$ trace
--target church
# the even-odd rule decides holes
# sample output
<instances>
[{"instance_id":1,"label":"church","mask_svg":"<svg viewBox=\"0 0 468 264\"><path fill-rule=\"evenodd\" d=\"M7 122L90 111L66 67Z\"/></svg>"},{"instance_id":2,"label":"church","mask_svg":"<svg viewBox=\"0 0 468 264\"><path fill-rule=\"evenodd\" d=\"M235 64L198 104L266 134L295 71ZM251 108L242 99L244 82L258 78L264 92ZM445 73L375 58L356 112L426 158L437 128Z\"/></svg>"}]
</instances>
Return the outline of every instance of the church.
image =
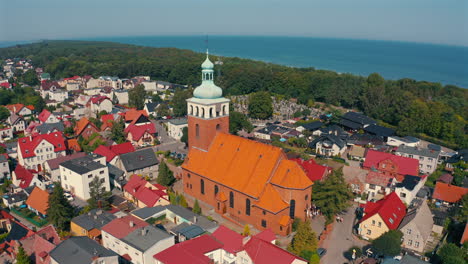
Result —
<instances>
[{"instance_id":1,"label":"church","mask_svg":"<svg viewBox=\"0 0 468 264\"><path fill-rule=\"evenodd\" d=\"M291 233L293 218L305 219L311 201L312 183L304 171L296 162L289 160L281 148L276 147L229 134L229 99L222 97L222 89L214 84L214 64L209 60L208 51L206 59L202 64L202 84L195 89L192 98L187 99L188 115L188 133L189 153L182 167L183 171L182 175L184 192L214 207L215 211L224 217L240 224L249 223L259 230L270 229L281 236Z\"/></svg>"}]
</instances>

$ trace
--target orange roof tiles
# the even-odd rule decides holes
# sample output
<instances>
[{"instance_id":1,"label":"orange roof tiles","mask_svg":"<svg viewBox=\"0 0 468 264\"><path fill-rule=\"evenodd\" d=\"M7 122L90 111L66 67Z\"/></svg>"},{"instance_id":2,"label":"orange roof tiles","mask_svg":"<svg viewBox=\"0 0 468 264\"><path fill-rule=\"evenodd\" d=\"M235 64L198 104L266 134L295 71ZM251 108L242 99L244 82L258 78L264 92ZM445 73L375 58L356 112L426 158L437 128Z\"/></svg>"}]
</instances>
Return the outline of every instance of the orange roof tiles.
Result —
<instances>
[{"instance_id":1,"label":"orange roof tiles","mask_svg":"<svg viewBox=\"0 0 468 264\"><path fill-rule=\"evenodd\" d=\"M289 224L290 220L291 220L289 216L285 215L283 216L282 216L279 222L280 225L283 226L287 226Z\"/></svg>"},{"instance_id":2,"label":"orange roof tiles","mask_svg":"<svg viewBox=\"0 0 468 264\"><path fill-rule=\"evenodd\" d=\"M448 184L441 182L437 182L434 191L433 198L436 199L444 201L450 203L454 203L459 201L464 195L468 193L468 188L465 188Z\"/></svg>"},{"instance_id":3,"label":"orange roof tiles","mask_svg":"<svg viewBox=\"0 0 468 264\"><path fill-rule=\"evenodd\" d=\"M265 189L265 190L259 200L254 206L256 206L266 210L273 213L276 213L288 207L290 205L284 201L283 200L278 192L272 185L268 184Z\"/></svg>"},{"instance_id":4,"label":"orange roof tiles","mask_svg":"<svg viewBox=\"0 0 468 264\"><path fill-rule=\"evenodd\" d=\"M148 117L148 112L147 114L146 110L137 110L133 108L125 112L125 121L127 122L132 121L136 119L141 115L143 114L144 116Z\"/></svg>"},{"instance_id":5,"label":"orange roof tiles","mask_svg":"<svg viewBox=\"0 0 468 264\"><path fill-rule=\"evenodd\" d=\"M67 141L68 149L73 150L78 152L81 151L81 148L77 140L78 139L70 139L68 140Z\"/></svg>"},{"instance_id":6,"label":"orange roof tiles","mask_svg":"<svg viewBox=\"0 0 468 264\"><path fill-rule=\"evenodd\" d=\"M225 192L220 192L216 195L216 199L219 201L227 201L227 198L225 194L223 193Z\"/></svg>"},{"instance_id":7,"label":"orange roof tiles","mask_svg":"<svg viewBox=\"0 0 468 264\"><path fill-rule=\"evenodd\" d=\"M260 143L239 137L223 133L218 133L211 144L208 152L193 148L189 152L188 158L182 167L187 170L196 173L253 197L258 198L269 180L280 160L286 158L284 154L280 148Z\"/></svg>"},{"instance_id":8,"label":"orange roof tiles","mask_svg":"<svg viewBox=\"0 0 468 264\"><path fill-rule=\"evenodd\" d=\"M87 126L88 124L95 128L97 132L98 131L99 131L97 127L85 117L83 117L77 122L74 129L75 133L75 135L79 136Z\"/></svg>"},{"instance_id":9,"label":"orange roof tiles","mask_svg":"<svg viewBox=\"0 0 468 264\"><path fill-rule=\"evenodd\" d=\"M48 192L43 190L38 187L34 187L33 191L31 193L26 202L27 205L33 208L42 214L45 215L47 214L47 210L49 206L48 203L49 194Z\"/></svg>"},{"instance_id":10,"label":"orange roof tiles","mask_svg":"<svg viewBox=\"0 0 468 264\"><path fill-rule=\"evenodd\" d=\"M288 188L297 189L304 189L312 185L312 182L307 176L303 170L295 161L289 160L282 160L279 166L276 170L274 175L271 181L273 184Z\"/></svg>"}]
</instances>

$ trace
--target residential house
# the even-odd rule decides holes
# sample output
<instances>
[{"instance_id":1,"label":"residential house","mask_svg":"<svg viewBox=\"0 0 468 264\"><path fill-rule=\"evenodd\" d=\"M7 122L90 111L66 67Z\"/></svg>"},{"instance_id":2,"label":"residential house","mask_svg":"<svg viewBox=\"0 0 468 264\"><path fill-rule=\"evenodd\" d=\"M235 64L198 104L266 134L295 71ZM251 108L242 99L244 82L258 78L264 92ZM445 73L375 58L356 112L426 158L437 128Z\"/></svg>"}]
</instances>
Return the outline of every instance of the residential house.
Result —
<instances>
[{"instance_id":1,"label":"residential house","mask_svg":"<svg viewBox=\"0 0 468 264\"><path fill-rule=\"evenodd\" d=\"M13 133L17 132L21 132L25 130L26 128L26 123L22 116L20 116L14 113L13 113L8 117L7 122L12 128L13 129Z\"/></svg>"},{"instance_id":2,"label":"residential house","mask_svg":"<svg viewBox=\"0 0 468 264\"><path fill-rule=\"evenodd\" d=\"M374 124L372 124L370 125L365 127L364 130L366 132L372 135L378 136L383 138L386 142L387 141L389 137L393 136L395 133L395 131L393 129Z\"/></svg>"},{"instance_id":3,"label":"residential house","mask_svg":"<svg viewBox=\"0 0 468 264\"><path fill-rule=\"evenodd\" d=\"M25 190L21 190L19 191L14 193L10 193L3 195L2 199L5 206L11 209L11 208L15 207L19 207L25 203L29 196L29 195Z\"/></svg>"},{"instance_id":4,"label":"residential house","mask_svg":"<svg viewBox=\"0 0 468 264\"><path fill-rule=\"evenodd\" d=\"M59 165L63 162L86 156L86 153L82 152L78 152L68 155L64 156L60 156L54 159L47 160L45 164L44 165L44 169L45 173L49 176L50 181L55 182L60 181L60 174Z\"/></svg>"},{"instance_id":5,"label":"residential house","mask_svg":"<svg viewBox=\"0 0 468 264\"><path fill-rule=\"evenodd\" d=\"M81 150L81 146L79 144L77 139L75 138L73 139L68 139L66 143L67 145L68 150L72 153L80 152Z\"/></svg>"},{"instance_id":6,"label":"residential house","mask_svg":"<svg viewBox=\"0 0 468 264\"><path fill-rule=\"evenodd\" d=\"M8 127L0 128L0 142L4 142L4 141L13 139L13 128L9 126Z\"/></svg>"},{"instance_id":7,"label":"residential house","mask_svg":"<svg viewBox=\"0 0 468 264\"><path fill-rule=\"evenodd\" d=\"M395 187L395 191L403 202L407 205L410 205L415 197L419 191L424 185L427 179L427 176L421 176L423 177L408 175L406 175L401 183L396 183Z\"/></svg>"},{"instance_id":8,"label":"residential house","mask_svg":"<svg viewBox=\"0 0 468 264\"><path fill-rule=\"evenodd\" d=\"M392 136L387 138L387 145L399 147L399 146L404 145L410 147L415 147L419 146L420 142L420 139L414 137L408 136L404 137Z\"/></svg>"},{"instance_id":9,"label":"residential house","mask_svg":"<svg viewBox=\"0 0 468 264\"><path fill-rule=\"evenodd\" d=\"M70 227L70 231L72 236L86 236L100 243L102 239L101 232L102 227L109 223L118 217L108 212L101 209L93 209L93 210L75 217L71 220Z\"/></svg>"},{"instance_id":10,"label":"residential house","mask_svg":"<svg viewBox=\"0 0 468 264\"><path fill-rule=\"evenodd\" d=\"M11 114L15 114L21 116L30 116L32 113L33 107L29 106L26 106L22 104L18 103L19 104L14 104L6 105L5 107L9 110Z\"/></svg>"},{"instance_id":11,"label":"residential house","mask_svg":"<svg viewBox=\"0 0 468 264\"><path fill-rule=\"evenodd\" d=\"M376 239L389 230L396 230L406 214L406 207L395 192L376 202L367 202L364 208L364 217L359 222L358 234L366 239Z\"/></svg>"},{"instance_id":12,"label":"residential house","mask_svg":"<svg viewBox=\"0 0 468 264\"><path fill-rule=\"evenodd\" d=\"M369 170L373 170L378 171L386 175L392 176L396 178L400 182L402 181L405 175L419 176L419 161L416 159L394 155L390 153L382 152L370 149L367 152L365 161L363 164L363 168Z\"/></svg>"},{"instance_id":13,"label":"residential house","mask_svg":"<svg viewBox=\"0 0 468 264\"><path fill-rule=\"evenodd\" d=\"M40 76L40 80L41 82L45 81L49 81L51 77L49 73L42 73Z\"/></svg>"},{"instance_id":14,"label":"residential house","mask_svg":"<svg viewBox=\"0 0 468 264\"><path fill-rule=\"evenodd\" d=\"M92 134L100 132L99 131L99 129L91 122L85 117L83 117L77 122L74 128L74 132L76 137L80 137L80 136L84 138L89 138Z\"/></svg>"},{"instance_id":15,"label":"residential house","mask_svg":"<svg viewBox=\"0 0 468 264\"><path fill-rule=\"evenodd\" d=\"M128 90L126 89L114 89L113 92L113 102L115 97L116 104L120 104L124 105L128 104L129 100Z\"/></svg>"},{"instance_id":16,"label":"residential house","mask_svg":"<svg viewBox=\"0 0 468 264\"><path fill-rule=\"evenodd\" d=\"M142 125L146 124L151 123L151 122L148 117L148 113L144 110L137 110L133 108L123 113L123 117L125 121L125 128L127 128L130 124L134 122L135 125Z\"/></svg>"},{"instance_id":17,"label":"residential house","mask_svg":"<svg viewBox=\"0 0 468 264\"><path fill-rule=\"evenodd\" d=\"M40 188L45 189L45 183L39 180L38 176L37 171L33 170L30 170L25 168L19 164L18 163L15 169L12 174L12 183L13 185L22 189L25 189L31 186L37 186Z\"/></svg>"},{"instance_id":18,"label":"residential house","mask_svg":"<svg viewBox=\"0 0 468 264\"><path fill-rule=\"evenodd\" d=\"M59 165L61 184L64 189L72 193L81 199L86 200L90 199L90 192L91 182L97 177L101 183L103 187L106 191L110 191L110 182L108 168L105 161L105 157L95 154L90 154L90 155L63 162Z\"/></svg>"},{"instance_id":19,"label":"residential house","mask_svg":"<svg viewBox=\"0 0 468 264\"><path fill-rule=\"evenodd\" d=\"M184 127L188 127L187 118L180 118L176 119L170 119L167 123L168 132L169 136L177 140L180 140L183 134L183 129Z\"/></svg>"},{"instance_id":20,"label":"residential house","mask_svg":"<svg viewBox=\"0 0 468 264\"><path fill-rule=\"evenodd\" d=\"M341 156L346 150L346 141L338 136L331 134L324 134L319 137L311 142L308 147L315 149L316 152L321 155L328 156Z\"/></svg>"},{"instance_id":21,"label":"residential house","mask_svg":"<svg viewBox=\"0 0 468 264\"><path fill-rule=\"evenodd\" d=\"M108 264L119 264L119 257L114 251L105 248L96 242L85 236L75 236L68 239L59 244L56 248L50 251L50 264L99 264L103 263Z\"/></svg>"},{"instance_id":22,"label":"residential house","mask_svg":"<svg viewBox=\"0 0 468 264\"><path fill-rule=\"evenodd\" d=\"M63 122L59 122L55 123L44 123L37 126L33 129L32 134L36 133L43 134L47 134L55 132L64 132L64 127Z\"/></svg>"},{"instance_id":23,"label":"residential house","mask_svg":"<svg viewBox=\"0 0 468 264\"><path fill-rule=\"evenodd\" d=\"M361 194L365 192L366 180L367 175L369 172L358 167L347 166L343 166L343 176L345 180L349 185L354 194Z\"/></svg>"},{"instance_id":24,"label":"residential house","mask_svg":"<svg viewBox=\"0 0 468 264\"><path fill-rule=\"evenodd\" d=\"M124 131L127 136L127 140L131 142L134 146L138 146L143 147L143 146L152 145L157 136L156 132L156 128L154 124L150 121L146 115L140 112L132 121L132 122L127 125ZM127 119L127 114L126 117Z\"/></svg>"},{"instance_id":25,"label":"residential house","mask_svg":"<svg viewBox=\"0 0 468 264\"><path fill-rule=\"evenodd\" d=\"M146 176L148 176L152 179L157 176L158 171L158 167L159 161L158 161L154 152L151 148L148 148L137 151L123 154L120 155L120 160L114 165L125 172L127 179L129 179L131 175L136 174Z\"/></svg>"},{"instance_id":26,"label":"residential house","mask_svg":"<svg viewBox=\"0 0 468 264\"><path fill-rule=\"evenodd\" d=\"M428 149L415 147L410 147L403 145L398 147L398 148L395 152L395 154L400 156L412 158L419 160L419 171L424 174L432 174L437 168L438 163L440 154L440 151L436 151Z\"/></svg>"},{"instance_id":27,"label":"residential house","mask_svg":"<svg viewBox=\"0 0 468 264\"><path fill-rule=\"evenodd\" d=\"M155 255L156 264L191 263L224 263L267 264L271 263L292 264L306 264L307 261L290 253L273 244L274 239L270 234L264 235L265 231L251 237L244 237L233 231L222 226L212 234L206 234L201 236L175 245Z\"/></svg>"},{"instance_id":28,"label":"residential house","mask_svg":"<svg viewBox=\"0 0 468 264\"><path fill-rule=\"evenodd\" d=\"M126 142L124 143L108 146L101 145L97 147L93 153L106 157L106 162L111 164L113 165L117 164L120 159L120 155L128 153L133 152L136 150L130 142Z\"/></svg>"},{"instance_id":29,"label":"residential house","mask_svg":"<svg viewBox=\"0 0 468 264\"><path fill-rule=\"evenodd\" d=\"M115 219L103 227L102 230L103 246L107 248L112 249L124 258L134 263L147 264L154 263L153 255L158 253L174 245L174 237L158 228L151 226L147 223L134 217L131 215Z\"/></svg>"},{"instance_id":30,"label":"residential house","mask_svg":"<svg viewBox=\"0 0 468 264\"><path fill-rule=\"evenodd\" d=\"M353 160L364 161L365 159L367 149L361 146L357 145L353 145L348 153L348 157Z\"/></svg>"},{"instance_id":31,"label":"residential house","mask_svg":"<svg viewBox=\"0 0 468 264\"><path fill-rule=\"evenodd\" d=\"M152 117L156 117L157 116L156 111L157 113L157 108L159 104L157 103L146 103L143 110L145 110L148 114L154 116Z\"/></svg>"},{"instance_id":32,"label":"residential house","mask_svg":"<svg viewBox=\"0 0 468 264\"><path fill-rule=\"evenodd\" d=\"M66 147L65 140L61 132L52 132L54 133L31 136L18 139L18 163L28 169L33 169L39 171L41 171L46 161L50 159L53 159L61 155L66 155Z\"/></svg>"},{"instance_id":33,"label":"residential house","mask_svg":"<svg viewBox=\"0 0 468 264\"><path fill-rule=\"evenodd\" d=\"M95 116L99 113L103 111L110 113L112 110L113 105L111 100L108 97L100 95L93 95L89 100L86 106L92 114L93 115Z\"/></svg>"},{"instance_id":34,"label":"residential house","mask_svg":"<svg viewBox=\"0 0 468 264\"><path fill-rule=\"evenodd\" d=\"M393 176L373 171L369 171L366 177L365 184L365 192L368 193L368 200L379 200L385 196L386 196L392 192L394 183L395 183L395 179Z\"/></svg>"},{"instance_id":35,"label":"residential house","mask_svg":"<svg viewBox=\"0 0 468 264\"><path fill-rule=\"evenodd\" d=\"M328 175L332 173L332 168L327 166L324 166L319 164L313 159L308 160L304 160L300 158L292 159L292 160L298 163L306 173L307 177L312 181L319 181L325 179Z\"/></svg>"},{"instance_id":36,"label":"residential house","mask_svg":"<svg viewBox=\"0 0 468 264\"><path fill-rule=\"evenodd\" d=\"M432 196L433 200L437 201L445 205L451 205L458 202L462 199L462 197L468 193L468 188L461 187L441 182L436 182L436 184L433 195Z\"/></svg>"},{"instance_id":37,"label":"residential house","mask_svg":"<svg viewBox=\"0 0 468 264\"><path fill-rule=\"evenodd\" d=\"M55 123L59 122L59 120L56 116L46 109L44 109L38 116L39 121L42 123Z\"/></svg>"},{"instance_id":38,"label":"residential house","mask_svg":"<svg viewBox=\"0 0 468 264\"><path fill-rule=\"evenodd\" d=\"M26 253L33 262L37 264L46 264L50 263L50 253L59 243L60 245L61 240L57 232L53 226L49 225L50 226L45 227L38 231L34 234L26 237L18 241L18 245L21 245L24 249Z\"/></svg>"},{"instance_id":39,"label":"residential house","mask_svg":"<svg viewBox=\"0 0 468 264\"><path fill-rule=\"evenodd\" d=\"M144 86L145 91L150 92L156 92L156 82L154 81L144 81L140 83Z\"/></svg>"},{"instance_id":40,"label":"residential house","mask_svg":"<svg viewBox=\"0 0 468 264\"><path fill-rule=\"evenodd\" d=\"M450 174L449 173L445 173L441 175L441 176L436 180L447 184L451 184L453 180L454 177Z\"/></svg>"},{"instance_id":41,"label":"residential house","mask_svg":"<svg viewBox=\"0 0 468 264\"><path fill-rule=\"evenodd\" d=\"M169 199L167 192L167 188L159 184L152 184L147 181L143 178L137 175L132 175L127 183L124 187L124 197L129 200L135 203L137 207L141 208L146 207L152 207L160 205L166 205L170 204Z\"/></svg>"},{"instance_id":42,"label":"residential house","mask_svg":"<svg viewBox=\"0 0 468 264\"><path fill-rule=\"evenodd\" d=\"M418 207L409 211L403 219L400 224L398 228L403 234L403 240L402 247L408 250L416 252L422 255L425 253L426 244L430 238L432 230L434 224L431 211L425 200L419 207Z\"/></svg>"},{"instance_id":43,"label":"residential house","mask_svg":"<svg viewBox=\"0 0 468 264\"><path fill-rule=\"evenodd\" d=\"M376 121L366 116L361 113L353 112L347 112L341 117L340 124L344 127L350 130L355 131L360 130L358 129L363 129L371 125L376 125L377 123Z\"/></svg>"},{"instance_id":44,"label":"residential house","mask_svg":"<svg viewBox=\"0 0 468 264\"><path fill-rule=\"evenodd\" d=\"M314 132L319 130L324 124L320 121L316 121L308 123L307 123L300 126L296 128L299 132L307 131L310 133L314 133Z\"/></svg>"},{"instance_id":45,"label":"residential house","mask_svg":"<svg viewBox=\"0 0 468 264\"><path fill-rule=\"evenodd\" d=\"M34 212L38 215L42 217L46 217L48 208L49 208L49 204L48 200L49 198L49 194L46 190L42 190L42 189L36 186L31 193L26 201L26 204L30 210Z\"/></svg>"},{"instance_id":46,"label":"residential house","mask_svg":"<svg viewBox=\"0 0 468 264\"><path fill-rule=\"evenodd\" d=\"M8 160L9 161L8 155L6 153L4 154L0 154L0 179L10 179L11 177L9 164Z\"/></svg>"}]
</instances>

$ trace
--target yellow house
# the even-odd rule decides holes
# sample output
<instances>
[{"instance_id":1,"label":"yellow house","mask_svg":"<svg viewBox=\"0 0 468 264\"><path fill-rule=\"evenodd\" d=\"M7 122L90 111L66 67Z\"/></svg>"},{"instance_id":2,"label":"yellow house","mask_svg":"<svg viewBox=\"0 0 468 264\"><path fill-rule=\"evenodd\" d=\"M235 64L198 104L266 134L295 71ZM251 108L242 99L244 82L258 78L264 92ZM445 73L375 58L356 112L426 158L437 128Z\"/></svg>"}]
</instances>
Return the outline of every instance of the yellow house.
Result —
<instances>
[{"instance_id":1,"label":"yellow house","mask_svg":"<svg viewBox=\"0 0 468 264\"><path fill-rule=\"evenodd\" d=\"M102 227L116 218L117 217L110 213L99 209L93 209L87 213L80 215L76 217L71 220L70 229L72 236L86 236L96 241L100 242L101 238L101 229Z\"/></svg>"},{"instance_id":2,"label":"yellow house","mask_svg":"<svg viewBox=\"0 0 468 264\"><path fill-rule=\"evenodd\" d=\"M394 191L387 196L376 202L368 202L364 208L364 216L359 223L358 233L365 239L375 239L388 231L397 229L400 223L406 214L406 207Z\"/></svg>"}]
</instances>

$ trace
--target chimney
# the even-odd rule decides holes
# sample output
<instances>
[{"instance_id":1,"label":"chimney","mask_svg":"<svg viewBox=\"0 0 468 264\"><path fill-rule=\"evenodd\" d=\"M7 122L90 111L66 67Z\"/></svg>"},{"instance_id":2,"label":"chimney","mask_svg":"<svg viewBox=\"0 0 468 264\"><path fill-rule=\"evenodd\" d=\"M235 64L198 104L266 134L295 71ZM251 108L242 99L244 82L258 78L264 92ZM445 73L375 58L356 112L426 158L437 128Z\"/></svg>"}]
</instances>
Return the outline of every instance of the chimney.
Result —
<instances>
[{"instance_id":1,"label":"chimney","mask_svg":"<svg viewBox=\"0 0 468 264\"><path fill-rule=\"evenodd\" d=\"M194 224L197 223L197 216L194 216L193 218L193 222Z\"/></svg>"},{"instance_id":2,"label":"chimney","mask_svg":"<svg viewBox=\"0 0 468 264\"><path fill-rule=\"evenodd\" d=\"M251 238L251 236L245 236L243 239L242 243L243 243L244 246Z\"/></svg>"},{"instance_id":3,"label":"chimney","mask_svg":"<svg viewBox=\"0 0 468 264\"><path fill-rule=\"evenodd\" d=\"M97 210L96 213L96 215L100 215L104 212L101 210Z\"/></svg>"},{"instance_id":4,"label":"chimney","mask_svg":"<svg viewBox=\"0 0 468 264\"><path fill-rule=\"evenodd\" d=\"M134 227L134 222L132 221L130 221L129 224L130 227Z\"/></svg>"},{"instance_id":5,"label":"chimney","mask_svg":"<svg viewBox=\"0 0 468 264\"><path fill-rule=\"evenodd\" d=\"M141 230L141 235L144 236L147 234L148 231L144 226Z\"/></svg>"}]
</instances>

